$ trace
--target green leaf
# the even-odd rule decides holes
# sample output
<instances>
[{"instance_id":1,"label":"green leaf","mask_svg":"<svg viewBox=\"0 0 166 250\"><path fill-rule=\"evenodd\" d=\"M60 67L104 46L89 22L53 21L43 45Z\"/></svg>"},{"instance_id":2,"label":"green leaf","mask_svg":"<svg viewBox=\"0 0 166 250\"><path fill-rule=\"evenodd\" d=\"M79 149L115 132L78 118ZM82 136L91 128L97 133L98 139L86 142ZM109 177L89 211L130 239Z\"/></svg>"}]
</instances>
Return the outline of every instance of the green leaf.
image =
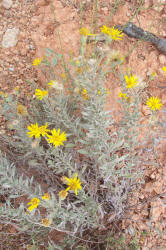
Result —
<instances>
[{"instance_id":1,"label":"green leaf","mask_svg":"<svg viewBox=\"0 0 166 250\"><path fill-rule=\"evenodd\" d=\"M79 152L81 154L86 155L90 154L86 151L87 150L81 149L76 152Z\"/></svg>"},{"instance_id":2,"label":"green leaf","mask_svg":"<svg viewBox=\"0 0 166 250\"><path fill-rule=\"evenodd\" d=\"M49 48L44 49L46 50L46 55L48 56L52 56L50 55L55 54L55 52Z\"/></svg>"},{"instance_id":3,"label":"green leaf","mask_svg":"<svg viewBox=\"0 0 166 250\"><path fill-rule=\"evenodd\" d=\"M61 54L56 54L57 59L60 59L61 58Z\"/></svg>"},{"instance_id":4,"label":"green leaf","mask_svg":"<svg viewBox=\"0 0 166 250\"><path fill-rule=\"evenodd\" d=\"M53 58L52 61L52 66L54 67L57 63L57 59L55 58Z\"/></svg>"}]
</instances>

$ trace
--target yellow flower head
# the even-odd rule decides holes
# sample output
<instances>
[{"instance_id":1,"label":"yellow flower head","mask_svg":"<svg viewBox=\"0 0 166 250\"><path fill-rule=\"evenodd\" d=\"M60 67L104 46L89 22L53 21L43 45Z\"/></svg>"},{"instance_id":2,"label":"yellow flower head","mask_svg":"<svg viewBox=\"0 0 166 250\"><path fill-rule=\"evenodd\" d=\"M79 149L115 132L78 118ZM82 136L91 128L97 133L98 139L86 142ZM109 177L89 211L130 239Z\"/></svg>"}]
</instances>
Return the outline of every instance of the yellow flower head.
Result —
<instances>
[{"instance_id":1,"label":"yellow flower head","mask_svg":"<svg viewBox=\"0 0 166 250\"><path fill-rule=\"evenodd\" d=\"M54 83L58 82L55 80L53 81L52 79L51 81L47 83L49 87L51 87L55 84Z\"/></svg>"},{"instance_id":2,"label":"yellow flower head","mask_svg":"<svg viewBox=\"0 0 166 250\"><path fill-rule=\"evenodd\" d=\"M41 135L44 137L46 135L48 134L46 133L51 131L48 129L47 128L48 124L47 123L43 126L40 126L39 130L40 130Z\"/></svg>"},{"instance_id":3,"label":"yellow flower head","mask_svg":"<svg viewBox=\"0 0 166 250\"><path fill-rule=\"evenodd\" d=\"M39 128L37 123L35 124L30 124L32 125L28 126L28 130L29 130L31 131L27 132L28 136L31 137L35 136L35 138L39 138L41 133L40 128Z\"/></svg>"},{"instance_id":4,"label":"yellow flower head","mask_svg":"<svg viewBox=\"0 0 166 250\"><path fill-rule=\"evenodd\" d=\"M135 86L138 82L138 78L136 77L134 76L136 75L131 76L130 74L129 78L126 74L125 77L125 78L127 86L125 87L130 88L131 88Z\"/></svg>"},{"instance_id":5,"label":"yellow flower head","mask_svg":"<svg viewBox=\"0 0 166 250\"><path fill-rule=\"evenodd\" d=\"M160 108L162 105L162 103L159 103L162 101L158 98L153 96L154 97L150 97L147 101L146 104L150 109L155 111L156 110L160 110Z\"/></svg>"},{"instance_id":6,"label":"yellow flower head","mask_svg":"<svg viewBox=\"0 0 166 250\"><path fill-rule=\"evenodd\" d=\"M33 209L37 208L40 202L41 201L37 198L32 198L30 202L27 204L29 205L28 209L30 212L34 210Z\"/></svg>"},{"instance_id":7,"label":"yellow flower head","mask_svg":"<svg viewBox=\"0 0 166 250\"><path fill-rule=\"evenodd\" d=\"M89 30L85 27L82 27L80 30L80 35L85 36L96 36L96 34L91 34Z\"/></svg>"},{"instance_id":8,"label":"yellow flower head","mask_svg":"<svg viewBox=\"0 0 166 250\"><path fill-rule=\"evenodd\" d=\"M19 103L18 102L17 109L17 114L21 116L27 116L28 115L27 108L23 105Z\"/></svg>"},{"instance_id":9,"label":"yellow flower head","mask_svg":"<svg viewBox=\"0 0 166 250\"><path fill-rule=\"evenodd\" d=\"M82 186L81 188L81 184L80 179L77 179L77 174L75 174L75 178L69 178L65 177L65 179L66 179L68 183L67 182L68 188L65 190L68 191L70 189L74 191L75 191L76 196L77 195L77 191L78 189L81 190Z\"/></svg>"},{"instance_id":10,"label":"yellow flower head","mask_svg":"<svg viewBox=\"0 0 166 250\"><path fill-rule=\"evenodd\" d=\"M46 218L45 218L41 220L43 221L42 222L43 226L47 227L50 226L51 222L50 219Z\"/></svg>"},{"instance_id":11,"label":"yellow flower head","mask_svg":"<svg viewBox=\"0 0 166 250\"><path fill-rule=\"evenodd\" d=\"M156 72L152 72L151 75L152 77L156 77L157 75L157 73ZM165 66L165 68L166 68L166 67Z\"/></svg>"},{"instance_id":12,"label":"yellow flower head","mask_svg":"<svg viewBox=\"0 0 166 250\"><path fill-rule=\"evenodd\" d=\"M97 94L98 92L98 95L101 95L101 90L98 90Z\"/></svg>"},{"instance_id":13,"label":"yellow flower head","mask_svg":"<svg viewBox=\"0 0 166 250\"><path fill-rule=\"evenodd\" d=\"M81 95L82 93L82 97L84 100L88 100L89 98L89 96L86 89L83 89Z\"/></svg>"},{"instance_id":14,"label":"yellow flower head","mask_svg":"<svg viewBox=\"0 0 166 250\"><path fill-rule=\"evenodd\" d=\"M121 36L122 38L123 36L122 31L118 31L120 30L113 28L116 26L113 26L110 31L110 35L113 40L122 40Z\"/></svg>"},{"instance_id":15,"label":"yellow flower head","mask_svg":"<svg viewBox=\"0 0 166 250\"><path fill-rule=\"evenodd\" d=\"M48 91L40 90L41 89L36 89L35 91L35 95L37 99L42 100L43 98L44 97L48 95Z\"/></svg>"},{"instance_id":16,"label":"yellow flower head","mask_svg":"<svg viewBox=\"0 0 166 250\"><path fill-rule=\"evenodd\" d=\"M68 193L66 190L62 190L58 193L58 197L59 196L61 200L63 200L67 197Z\"/></svg>"},{"instance_id":17,"label":"yellow flower head","mask_svg":"<svg viewBox=\"0 0 166 250\"><path fill-rule=\"evenodd\" d=\"M122 38L123 36L122 31L118 31L120 30L114 28L115 26L112 27L112 28L108 27L105 25L104 24L102 28L101 26L101 32L109 36L114 40L122 40L121 36Z\"/></svg>"},{"instance_id":18,"label":"yellow flower head","mask_svg":"<svg viewBox=\"0 0 166 250\"><path fill-rule=\"evenodd\" d=\"M43 200L50 200L50 194L49 193L45 193L42 197Z\"/></svg>"},{"instance_id":19,"label":"yellow flower head","mask_svg":"<svg viewBox=\"0 0 166 250\"><path fill-rule=\"evenodd\" d=\"M62 73L61 76L65 81L66 79L67 81L68 77L66 73Z\"/></svg>"},{"instance_id":20,"label":"yellow flower head","mask_svg":"<svg viewBox=\"0 0 166 250\"><path fill-rule=\"evenodd\" d=\"M162 69L166 75L166 67L165 65Z\"/></svg>"},{"instance_id":21,"label":"yellow flower head","mask_svg":"<svg viewBox=\"0 0 166 250\"><path fill-rule=\"evenodd\" d=\"M127 97L126 93L124 93L120 92L118 96L121 98L127 99Z\"/></svg>"},{"instance_id":22,"label":"yellow flower head","mask_svg":"<svg viewBox=\"0 0 166 250\"><path fill-rule=\"evenodd\" d=\"M104 26L100 28L102 33L107 34L105 35L110 35L110 29L111 31L110 27L105 26L107 25L102 25Z\"/></svg>"},{"instance_id":23,"label":"yellow flower head","mask_svg":"<svg viewBox=\"0 0 166 250\"><path fill-rule=\"evenodd\" d=\"M19 86L16 86L14 89L15 92L19 92L20 88Z\"/></svg>"},{"instance_id":24,"label":"yellow flower head","mask_svg":"<svg viewBox=\"0 0 166 250\"><path fill-rule=\"evenodd\" d=\"M64 141L68 140L66 139L66 135L65 132L62 132L60 135L60 130L59 128L57 132L55 129L54 127L54 129L50 131L52 135L47 135L48 139L46 140L50 143L51 143L56 147L62 145L64 145L63 142Z\"/></svg>"},{"instance_id":25,"label":"yellow flower head","mask_svg":"<svg viewBox=\"0 0 166 250\"><path fill-rule=\"evenodd\" d=\"M40 64L42 60L42 58L41 60L38 56L35 60L34 58L33 65L34 66L36 66Z\"/></svg>"}]
</instances>

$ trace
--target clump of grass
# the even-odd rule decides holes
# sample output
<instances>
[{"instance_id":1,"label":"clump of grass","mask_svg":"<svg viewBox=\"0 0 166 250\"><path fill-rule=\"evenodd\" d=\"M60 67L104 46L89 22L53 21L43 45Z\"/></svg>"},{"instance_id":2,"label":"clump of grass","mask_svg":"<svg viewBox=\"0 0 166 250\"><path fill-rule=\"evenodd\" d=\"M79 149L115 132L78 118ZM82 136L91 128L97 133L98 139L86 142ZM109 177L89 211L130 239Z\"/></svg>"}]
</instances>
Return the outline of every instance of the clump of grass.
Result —
<instances>
[{"instance_id":1,"label":"clump of grass","mask_svg":"<svg viewBox=\"0 0 166 250\"><path fill-rule=\"evenodd\" d=\"M141 145L139 138L139 132L141 117L139 109L141 98L141 89L138 79L135 75L127 74L121 75L122 91L117 98L122 108L117 121L112 114L113 110L105 111L106 100L111 97L111 90L105 87L106 76L109 72L109 67L116 67L124 62L119 55L115 65L112 65L112 58L103 49L97 54L87 54L87 37L93 35L85 28L80 31L82 44L79 57L71 59L69 68L64 61L64 57L47 48L45 58L36 58L33 63L34 67L40 67L47 79L42 90L32 82L28 82L34 95L27 108L19 102L19 89L15 89L15 94L6 96L2 93L3 114L8 122L8 127L11 136L1 135L0 173L1 177L1 194L7 197L6 202L1 208L2 223L14 224L18 231L38 235L47 234L54 229L71 237L83 237L85 232L93 230L106 230L109 224L122 218L126 210L128 197L134 188L143 181L138 154L138 150ZM103 25L102 31L108 44L113 40L122 39L121 31ZM155 112L161 105L160 100L152 98L147 101L147 105ZM64 72L61 76L56 77L54 69L64 65Z\"/></svg>"}]
</instances>

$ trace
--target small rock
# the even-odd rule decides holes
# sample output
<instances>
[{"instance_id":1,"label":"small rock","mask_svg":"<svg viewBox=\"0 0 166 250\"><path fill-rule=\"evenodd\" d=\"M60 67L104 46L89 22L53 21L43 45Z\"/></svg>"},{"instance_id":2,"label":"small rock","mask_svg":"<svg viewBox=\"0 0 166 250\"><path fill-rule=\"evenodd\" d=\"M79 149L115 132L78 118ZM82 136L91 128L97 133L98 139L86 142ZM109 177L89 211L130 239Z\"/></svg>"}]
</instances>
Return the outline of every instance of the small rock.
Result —
<instances>
[{"instance_id":1,"label":"small rock","mask_svg":"<svg viewBox=\"0 0 166 250\"><path fill-rule=\"evenodd\" d=\"M9 70L10 72L14 72L14 68L12 67L10 67Z\"/></svg>"},{"instance_id":2,"label":"small rock","mask_svg":"<svg viewBox=\"0 0 166 250\"><path fill-rule=\"evenodd\" d=\"M18 40L19 28L14 28L10 29L7 29L3 37L2 42L2 47L5 48L13 47L17 44Z\"/></svg>"},{"instance_id":3,"label":"small rock","mask_svg":"<svg viewBox=\"0 0 166 250\"><path fill-rule=\"evenodd\" d=\"M29 47L29 49L33 50L34 49L35 49L33 45L30 44Z\"/></svg>"},{"instance_id":4,"label":"small rock","mask_svg":"<svg viewBox=\"0 0 166 250\"><path fill-rule=\"evenodd\" d=\"M144 199L144 195L142 194L140 194L139 197L140 199Z\"/></svg>"},{"instance_id":5,"label":"small rock","mask_svg":"<svg viewBox=\"0 0 166 250\"><path fill-rule=\"evenodd\" d=\"M156 176L153 172L150 176L151 179L155 179L156 177Z\"/></svg>"},{"instance_id":6,"label":"small rock","mask_svg":"<svg viewBox=\"0 0 166 250\"><path fill-rule=\"evenodd\" d=\"M12 0L3 0L2 2L2 6L6 9L10 9L13 3Z\"/></svg>"}]
</instances>

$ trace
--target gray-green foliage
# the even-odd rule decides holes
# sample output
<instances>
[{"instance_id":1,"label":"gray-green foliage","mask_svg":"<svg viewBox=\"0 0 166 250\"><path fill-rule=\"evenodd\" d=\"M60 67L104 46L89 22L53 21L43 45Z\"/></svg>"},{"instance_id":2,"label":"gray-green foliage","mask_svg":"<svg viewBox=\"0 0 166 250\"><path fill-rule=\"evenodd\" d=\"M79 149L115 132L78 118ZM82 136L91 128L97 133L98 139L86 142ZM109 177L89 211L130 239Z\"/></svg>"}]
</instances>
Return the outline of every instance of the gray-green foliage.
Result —
<instances>
[{"instance_id":1,"label":"gray-green foliage","mask_svg":"<svg viewBox=\"0 0 166 250\"><path fill-rule=\"evenodd\" d=\"M88 71L84 70L81 74L75 74L74 81L75 86L69 87L68 94L63 90L58 91L52 88L49 92L49 97L42 100L33 99L28 110L28 116L23 117L17 114L17 109L12 107L14 102L17 106L17 95L14 100L4 99L4 116L11 121L16 120L18 124L14 126L10 137L0 135L3 142L7 145L10 161L1 155L0 167L1 183L1 194L7 194L7 201L1 208L1 217L5 220L9 219L17 221L18 226L30 233L30 229L38 231L49 230L41 224L43 216L40 212L40 207L45 207L45 216L51 220L51 224L48 229L56 229L61 232L65 232L71 235L77 234L82 235L85 229L100 228L106 228L104 218L110 214L109 223L123 216L127 203L128 196L133 188L140 181L141 173L138 164L137 150L138 144L139 110L138 111L139 97L135 97L133 92L129 93L134 97L132 104L124 101L121 102L123 109L118 115L119 121L115 121L112 112L113 110L106 111L105 107L107 96L104 84L105 78L104 74L101 68L101 59L91 59L87 62L84 57L80 57L80 68L88 68ZM45 138L40 138L38 146L33 146L34 139L27 136L27 126L37 122L41 126L48 122L49 129L56 128L66 132L67 136L67 142L62 146L55 148L47 142ZM39 206L36 212L26 214L27 203L23 201L20 205L16 203L11 206L11 200L17 197L26 196L28 202L30 198L37 197L40 199L45 191L42 187L42 181L45 181L49 187L48 191L51 195L51 200L47 201L41 201ZM67 186L61 182L61 176L72 177L76 172L82 183L82 190L78 192L78 196L70 192L65 200L60 200L57 193ZM35 170L34 177L28 178L28 170ZM83 98L82 92L83 88L87 90L87 98ZM39 181L38 175L41 175L41 184ZM49 59L46 65L49 66Z\"/></svg>"}]
</instances>

